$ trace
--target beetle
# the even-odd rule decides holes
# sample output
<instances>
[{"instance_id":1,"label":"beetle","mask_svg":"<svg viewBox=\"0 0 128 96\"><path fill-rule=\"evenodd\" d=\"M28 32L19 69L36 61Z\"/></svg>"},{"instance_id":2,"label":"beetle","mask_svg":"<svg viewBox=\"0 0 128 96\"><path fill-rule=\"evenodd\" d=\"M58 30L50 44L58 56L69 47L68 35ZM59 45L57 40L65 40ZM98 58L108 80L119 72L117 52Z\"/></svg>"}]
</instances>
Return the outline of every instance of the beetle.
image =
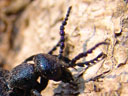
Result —
<instances>
[{"instance_id":1,"label":"beetle","mask_svg":"<svg viewBox=\"0 0 128 96\"><path fill-rule=\"evenodd\" d=\"M8 79L9 74L10 76L10 72L9 71L2 68L0 68L0 96L23 96L23 90L17 89L14 88L13 90L9 90L8 83L7 79Z\"/></svg>"},{"instance_id":2,"label":"beetle","mask_svg":"<svg viewBox=\"0 0 128 96\"><path fill-rule=\"evenodd\" d=\"M18 90L20 94L23 92L25 93L21 96L41 96L40 92L46 88L49 80L60 81L67 83L73 84L74 80L73 76L71 72L68 68L73 68L76 66L84 67L86 65L90 65L90 63L94 63L97 61L99 61L99 58L104 59L106 56L102 51L98 56L93 59L92 60L80 63L76 63L77 61L83 57L86 57L87 55L92 53L93 51L94 50L101 45L105 45L109 43L105 42L101 42L97 44L93 47L87 51L85 52L80 53L72 59L66 58L68 57L63 56L64 47L65 43L65 32L64 30L67 23L68 18L72 7L70 6L68 9L66 16L60 27L60 39L59 41L47 54L43 53L36 54L29 57L25 59L22 63L15 67L10 71L6 82L7 82L6 88L7 86L8 88L8 90L13 90L12 92L16 93L17 91L14 90ZM58 48L56 47L60 47L60 50L58 55L53 55L52 53ZM39 81L36 80L40 77ZM32 61L31 63L29 62Z\"/></svg>"}]
</instances>

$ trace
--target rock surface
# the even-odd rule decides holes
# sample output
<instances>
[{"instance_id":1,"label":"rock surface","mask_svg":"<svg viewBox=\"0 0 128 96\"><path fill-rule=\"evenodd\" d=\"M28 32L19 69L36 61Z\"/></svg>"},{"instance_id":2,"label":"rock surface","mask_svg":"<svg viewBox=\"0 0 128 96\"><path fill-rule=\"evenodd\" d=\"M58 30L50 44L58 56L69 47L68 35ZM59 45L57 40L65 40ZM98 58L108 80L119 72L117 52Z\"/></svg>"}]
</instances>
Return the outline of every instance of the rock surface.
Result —
<instances>
[{"instance_id":1,"label":"rock surface","mask_svg":"<svg viewBox=\"0 0 128 96\"><path fill-rule=\"evenodd\" d=\"M88 68L84 73L82 77L78 78L77 82L79 86L75 87L71 85L59 82L50 81L46 89L42 91L42 96L116 96L118 95L123 96L127 96L128 84L127 58L128 50L128 27L127 23L128 18L127 14L128 14L127 8L128 9L127 1L123 0L50 0L52 1L44 0L35 0L29 4L22 13L19 18L15 21L15 25L18 30L18 34L15 38L14 44L14 48L19 48L18 53L9 51L7 62L13 67L19 64L26 58L34 54L41 53L46 53L58 42L59 38L59 28L69 6L72 6L72 10L69 19L65 28L66 38L66 46L64 55L70 58L70 59L74 57L81 52L86 51L91 48L96 44L103 41L109 42L109 46L103 45L99 47L91 54L86 58L81 59L81 61L89 60L97 56L101 51L107 54L106 58L100 62ZM106 73L102 76L105 78L100 78L94 81L88 81L93 78L103 73ZM75 77L81 72L81 68L78 68L78 71L71 69ZM58 55L59 50L58 50L53 53Z\"/></svg>"}]
</instances>

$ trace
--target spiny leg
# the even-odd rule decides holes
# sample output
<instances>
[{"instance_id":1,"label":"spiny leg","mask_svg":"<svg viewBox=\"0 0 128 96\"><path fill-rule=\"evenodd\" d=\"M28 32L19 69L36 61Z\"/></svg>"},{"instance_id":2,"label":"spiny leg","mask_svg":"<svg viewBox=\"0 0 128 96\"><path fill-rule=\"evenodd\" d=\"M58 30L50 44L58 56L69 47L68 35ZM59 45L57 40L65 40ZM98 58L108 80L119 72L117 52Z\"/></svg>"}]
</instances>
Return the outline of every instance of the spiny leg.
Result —
<instances>
[{"instance_id":1,"label":"spiny leg","mask_svg":"<svg viewBox=\"0 0 128 96\"><path fill-rule=\"evenodd\" d=\"M60 49L59 53L58 58L61 59L64 47L64 43L65 39L64 36L65 34L64 29L66 28L64 28L67 23L68 18L72 7L70 6L68 9L66 16L63 22L62 21L62 25L60 27L60 36L61 34L60 43Z\"/></svg>"},{"instance_id":2,"label":"spiny leg","mask_svg":"<svg viewBox=\"0 0 128 96\"><path fill-rule=\"evenodd\" d=\"M76 57L72 59L70 64L72 64L69 66L77 66L75 64L77 60L78 60L83 57L85 57L89 54L93 52L93 50L94 50L99 46L105 44L109 44L106 42L101 42L97 44L92 48L90 49L86 52L81 53L76 56Z\"/></svg>"}]
</instances>

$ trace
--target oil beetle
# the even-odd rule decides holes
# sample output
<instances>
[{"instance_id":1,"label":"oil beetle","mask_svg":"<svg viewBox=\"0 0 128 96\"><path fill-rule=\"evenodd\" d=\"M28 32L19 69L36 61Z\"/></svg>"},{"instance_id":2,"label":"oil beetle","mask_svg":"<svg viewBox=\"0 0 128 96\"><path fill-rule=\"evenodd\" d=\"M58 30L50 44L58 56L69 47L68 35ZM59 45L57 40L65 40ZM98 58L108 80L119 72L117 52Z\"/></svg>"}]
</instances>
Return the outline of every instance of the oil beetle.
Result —
<instances>
[{"instance_id":1,"label":"oil beetle","mask_svg":"<svg viewBox=\"0 0 128 96\"><path fill-rule=\"evenodd\" d=\"M88 51L80 53L72 59L71 60L68 58L63 56L63 52L65 39L65 31L64 33L65 26L67 23L68 18L71 10L71 7L69 7L65 18L60 27L60 37L61 35L59 42L46 54L41 53L33 55L24 60L22 63L14 68L9 72L4 72L10 74L6 77L2 76L0 76L5 78L1 78L0 81L2 85L0 87L3 88L5 87L5 89L1 89L5 91L4 93L6 94L6 89L8 93L11 89L12 90L12 94L15 93L19 94L19 96L43 96L39 93L46 88L49 80L60 81L73 84L74 79L72 74L68 68L73 68L76 66L84 67L84 65L88 65L87 66L91 63L96 63L94 62L99 61L99 58L103 58L102 59L106 57L106 55L102 52L95 58L89 61L84 62L80 63L76 63L76 61L83 57L86 57L87 55L92 53L93 51L94 50L101 45L107 44L109 43L104 42L100 42L90 49ZM57 47L60 47L60 50L58 55L52 55L53 51L55 51ZM40 81L37 81L37 80L40 76ZM2 80L6 79L7 77L7 80L5 81ZM7 83L5 85L4 82L6 82ZM1 93L2 91L0 89ZM32 61L31 63L29 62ZM14 96L16 95L11 95ZM1 87L2 86L4 87ZM23 93L25 94L22 94Z\"/></svg>"}]
</instances>

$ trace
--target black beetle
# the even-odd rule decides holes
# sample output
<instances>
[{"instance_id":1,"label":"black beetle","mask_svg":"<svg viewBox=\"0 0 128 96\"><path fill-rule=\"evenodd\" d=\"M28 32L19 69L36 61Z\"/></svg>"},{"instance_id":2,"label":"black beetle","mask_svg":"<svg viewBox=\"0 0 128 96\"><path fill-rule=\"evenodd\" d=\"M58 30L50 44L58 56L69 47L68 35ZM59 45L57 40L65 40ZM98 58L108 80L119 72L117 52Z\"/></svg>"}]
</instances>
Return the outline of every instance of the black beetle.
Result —
<instances>
[{"instance_id":1,"label":"black beetle","mask_svg":"<svg viewBox=\"0 0 128 96\"><path fill-rule=\"evenodd\" d=\"M84 65L88 65L91 63L95 63L95 61L99 61L99 58L105 58L106 56L103 52L101 53L95 58L89 61L84 62L80 63L76 63L76 61L83 57L85 57L89 54L90 54L99 46L105 44L109 44L105 42L101 42L97 44L92 48L87 51L88 52L83 52L79 54L71 60L69 58L65 57L62 55L63 53L65 38L64 26L66 25L69 16L70 10L71 12L71 7L69 7L65 18L60 27L60 35L61 37L58 43L54 46L52 50L47 53L49 54L44 54L42 53L31 56L25 60L19 65L12 69L9 74L10 74L7 79L7 85L4 86L8 87L8 90L13 90L12 92L18 92L14 90L17 90L20 91L19 94L22 91L25 93L21 96L41 96L40 92L45 89L47 85L49 80L60 81L73 84L74 79L72 74L68 68L73 68L76 66L84 67ZM52 55L53 51L55 51L57 47L60 47L59 55ZM37 79L40 77L40 81L38 83ZM33 61L33 63L29 63L29 61ZM1 81L2 83L2 80Z\"/></svg>"}]
</instances>

